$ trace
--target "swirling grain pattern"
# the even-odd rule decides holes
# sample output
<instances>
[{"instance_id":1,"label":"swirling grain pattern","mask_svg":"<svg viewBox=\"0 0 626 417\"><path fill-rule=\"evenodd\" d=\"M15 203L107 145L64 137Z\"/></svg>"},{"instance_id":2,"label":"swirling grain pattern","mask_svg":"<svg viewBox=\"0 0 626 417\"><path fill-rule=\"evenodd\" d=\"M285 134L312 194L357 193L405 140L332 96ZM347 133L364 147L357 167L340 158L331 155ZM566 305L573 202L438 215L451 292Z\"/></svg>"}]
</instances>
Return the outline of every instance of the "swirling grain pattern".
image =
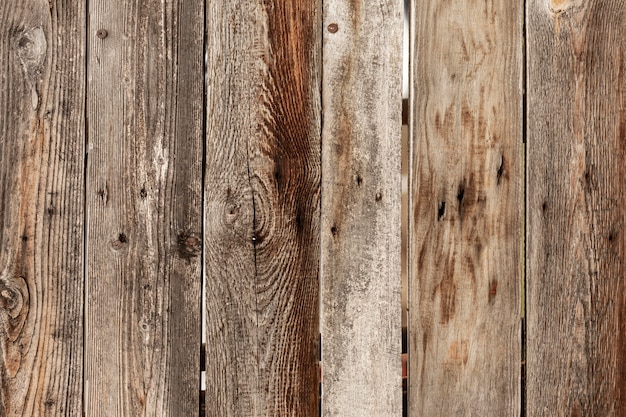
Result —
<instances>
[{"instance_id":1,"label":"swirling grain pattern","mask_svg":"<svg viewBox=\"0 0 626 417\"><path fill-rule=\"evenodd\" d=\"M270 2L255 0L247 2L207 2L207 93L206 210L207 379L206 410L208 416L246 417L251 416L318 416L319 294L320 117L320 45L321 1Z\"/></svg>"}]
</instances>

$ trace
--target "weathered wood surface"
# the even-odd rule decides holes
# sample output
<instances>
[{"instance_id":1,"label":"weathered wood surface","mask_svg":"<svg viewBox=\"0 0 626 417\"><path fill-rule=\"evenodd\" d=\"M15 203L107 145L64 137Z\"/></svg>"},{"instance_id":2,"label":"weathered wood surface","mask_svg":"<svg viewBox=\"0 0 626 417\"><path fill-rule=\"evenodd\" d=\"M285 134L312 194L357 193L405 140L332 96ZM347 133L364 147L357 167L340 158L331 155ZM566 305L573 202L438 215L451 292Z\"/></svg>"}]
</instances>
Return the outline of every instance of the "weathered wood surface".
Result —
<instances>
[{"instance_id":1,"label":"weathered wood surface","mask_svg":"<svg viewBox=\"0 0 626 417\"><path fill-rule=\"evenodd\" d=\"M86 416L101 416L104 411L110 416L190 416L198 413L202 223L203 15L203 2L169 0L160 2L94 0L89 2L88 65L88 148L86 201L88 213L87 254L87 281L85 377Z\"/></svg>"},{"instance_id":2,"label":"weathered wood surface","mask_svg":"<svg viewBox=\"0 0 626 417\"><path fill-rule=\"evenodd\" d=\"M528 240L527 416L626 416L626 335L625 201L626 95L626 1L580 1L532 0L527 4L528 28Z\"/></svg>"},{"instance_id":3,"label":"weathered wood surface","mask_svg":"<svg viewBox=\"0 0 626 417\"><path fill-rule=\"evenodd\" d=\"M26 0L6 0L0 6L0 416L80 416L82 412L83 229L84 107L84 8L82 2L57 2Z\"/></svg>"},{"instance_id":4,"label":"weathered wood surface","mask_svg":"<svg viewBox=\"0 0 626 417\"><path fill-rule=\"evenodd\" d=\"M207 2L207 86L206 219L207 377L206 409L209 416L318 416L318 334L320 155L320 88L321 2L299 0L271 3L256 0L247 2Z\"/></svg>"},{"instance_id":5,"label":"weathered wood surface","mask_svg":"<svg viewBox=\"0 0 626 417\"><path fill-rule=\"evenodd\" d=\"M322 408L324 416L400 416L402 412L401 357L401 267L400 263L401 157L401 93L402 1L386 0L370 4L358 1L339 0L330 2L324 6L322 169L322 358L323 380Z\"/></svg>"},{"instance_id":6,"label":"weathered wood surface","mask_svg":"<svg viewBox=\"0 0 626 417\"><path fill-rule=\"evenodd\" d=\"M412 94L411 112L410 245L409 319L410 349L410 416L514 416L520 413L520 292L522 272L523 178L522 121L523 3L503 0L456 3L427 0L413 5Z\"/></svg>"}]
</instances>

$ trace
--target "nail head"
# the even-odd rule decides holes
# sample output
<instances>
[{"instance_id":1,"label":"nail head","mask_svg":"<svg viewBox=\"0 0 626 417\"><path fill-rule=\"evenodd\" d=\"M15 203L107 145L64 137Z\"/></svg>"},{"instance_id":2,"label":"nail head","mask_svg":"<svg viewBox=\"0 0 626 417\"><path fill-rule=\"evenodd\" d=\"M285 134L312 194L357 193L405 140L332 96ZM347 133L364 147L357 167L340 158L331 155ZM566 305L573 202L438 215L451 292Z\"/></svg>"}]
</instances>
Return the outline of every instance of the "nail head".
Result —
<instances>
[{"instance_id":1,"label":"nail head","mask_svg":"<svg viewBox=\"0 0 626 417\"><path fill-rule=\"evenodd\" d=\"M107 38L108 34L107 30L103 29L98 29L96 33L97 37L101 39Z\"/></svg>"},{"instance_id":2,"label":"nail head","mask_svg":"<svg viewBox=\"0 0 626 417\"><path fill-rule=\"evenodd\" d=\"M331 33L336 33L338 30L338 25L335 23L330 23L328 27L328 31Z\"/></svg>"}]
</instances>

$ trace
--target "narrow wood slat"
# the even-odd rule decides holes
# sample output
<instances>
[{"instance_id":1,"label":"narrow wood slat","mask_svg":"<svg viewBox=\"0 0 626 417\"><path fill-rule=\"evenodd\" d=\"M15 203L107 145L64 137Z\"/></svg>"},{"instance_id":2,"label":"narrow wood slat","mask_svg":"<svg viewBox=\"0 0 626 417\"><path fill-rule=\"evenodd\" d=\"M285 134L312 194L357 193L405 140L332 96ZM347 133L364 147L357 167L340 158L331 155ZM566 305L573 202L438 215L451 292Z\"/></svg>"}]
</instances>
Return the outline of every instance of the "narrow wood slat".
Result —
<instances>
[{"instance_id":1,"label":"narrow wood slat","mask_svg":"<svg viewBox=\"0 0 626 417\"><path fill-rule=\"evenodd\" d=\"M410 118L411 134L409 303L410 395L409 415L425 417L446 415L465 416L515 416L520 414L521 320L520 292L522 275L523 179L522 115L523 3L505 0L458 2L427 1L413 2L411 114Z\"/></svg>"},{"instance_id":2,"label":"narrow wood slat","mask_svg":"<svg viewBox=\"0 0 626 417\"><path fill-rule=\"evenodd\" d=\"M318 309L320 150L320 79L321 2L300 0L281 2L221 0L207 3L207 137L206 160L206 243L207 374L206 411L208 416L291 416L318 417L318 352L319 324Z\"/></svg>"},{"instance_id":3,"label":"narrow wood slat","mask_svg":"<svg viewBox=\"0 0 626 417\"><path fill-rule=\"evenodd\" d=\"M625 210L626 102L626 1L608 1L532 0L527 5L528 27L528 235L527 416L626 416L626 280Z\"/></svg>"},{"instance_id":4,"label":"narrow wood slat","mask_svg":"<svg viewBox=\"0 0 626 417\"><path fill-rule=\"evenodd\" d=\"M324 35L322 167L322 365L323 373L322 416L400 416L402 412L401 351L401 286L400 239L401 183L402 65L403 3L398 0L387 0L369 3L359 1L335 0L324 3Z\"/></svg>"},{"instance_id":5,"label":"narrow wood slat","mask_svg":"<svg viewBox=\"0 0 626 417\"><path fill-rule=\"evenodd\" d=\"M88 210L85 387L87 416L190 416L198 414L200 336L200 310L202 225L202 195L203 41L204 23L202 2L175 0L152 2L145 0L89 0L89 47L87 109L89 134L86 201Z\"/></svg>"},{"instance_id":6,"label":"narrow wood slat","mask_svg":"<svg viewBox=\"0 0 626 417\"><path fill-rule=\"evenodd\" d=\"M84 39L84 5L80 2L45 2L29 0L7 0L0 4L0 379L0 416L80 416L82 412L83 229L84 113L85 54Z\"/></svg>"}]
</instances>

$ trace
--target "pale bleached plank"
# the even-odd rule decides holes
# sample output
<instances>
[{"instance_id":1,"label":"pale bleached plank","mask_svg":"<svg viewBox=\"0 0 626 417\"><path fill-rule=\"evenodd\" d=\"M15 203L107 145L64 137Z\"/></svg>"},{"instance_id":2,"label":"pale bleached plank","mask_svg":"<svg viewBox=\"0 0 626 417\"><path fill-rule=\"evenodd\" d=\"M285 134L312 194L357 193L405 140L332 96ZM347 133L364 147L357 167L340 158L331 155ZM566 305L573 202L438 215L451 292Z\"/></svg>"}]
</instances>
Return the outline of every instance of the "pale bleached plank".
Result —
<instances>
[{"instance_id":1,"label":"pale bleached plank","mask_svg":"<svg viewBox=\"0 0 626 417\"><path fill-rule=\"evenodd\" d=\"M323 416L400 416L402 411L401 360L401 267L400 263L401 157L401 105L403 5L401 0L387 0L370 3L358 1L336 0L324 4L323 88L322 181L322 364L323 371L322 398Z\"/></svg>"},{"instance_id":2,"label":"pale bleached plank","mask_svg":"<svg viewBox=\"0 0 626 417\"><path fill-rule=\"evenodd\" d=\"M89 136L86 198L88 214L87 252L87 281L85 378L86 416L192 416L198 413L202 220L202 201L203 33L204 23L202 2L167 0L159 2L89 0L88 67L88 88L87 107Z\"/></svg>"},{"instance_id":3,"label":"pale bleached plank","mask_svg":"<svg viewBox=\"0 0 626 417\"><path fill-rule=\"evenodd\" d=\"M601 416L614 417L626 415L626 253L624 236L626 197L625 189L626 125L626 1L605 1L533 0L527 3L528 29L528 237L527 416Z\"/></svg>"},{"instance_id":4,"label":"pale bleached plank","mask_svg":"<svg viewBox=\"0 0 626 417\"><path fill-rule=\"evenodd\" d=\"M412 4L411 169L410 186L409 339L410 353L409 414L422 417L449 416L515 416L520 414L521 320L520 292L522 273L523 180L522 115L523 3L505 0L458 2L427 0Z\"/></svg>"},{"instance_id":5,"label":"pale bleached plank","mask_svg":"<svg viewBox=\"0 0 626 417\"><path fill-rule=\"evenodd\" d=\"M13 417L50 416L82 416L83 228L84 115L85 52L84 39L84 5L80 2L61 3L27 0L6 0L0 6L0 415Z\"/></svg>"},{"instance_id":6,"label":"pale bleached plank","mask_svg":"<svg viewBox=\"0 0 626 417\"><path fill-rule=\"evenodd\" d=\"M208 417L289 416L318 417L318 345L319 327L318 308L320 148L320 84L321 2L302 0L279 2L221 0L207 3L207 95L206 218L207 377L206 410Z\"/></svg>"}]
</instances>

